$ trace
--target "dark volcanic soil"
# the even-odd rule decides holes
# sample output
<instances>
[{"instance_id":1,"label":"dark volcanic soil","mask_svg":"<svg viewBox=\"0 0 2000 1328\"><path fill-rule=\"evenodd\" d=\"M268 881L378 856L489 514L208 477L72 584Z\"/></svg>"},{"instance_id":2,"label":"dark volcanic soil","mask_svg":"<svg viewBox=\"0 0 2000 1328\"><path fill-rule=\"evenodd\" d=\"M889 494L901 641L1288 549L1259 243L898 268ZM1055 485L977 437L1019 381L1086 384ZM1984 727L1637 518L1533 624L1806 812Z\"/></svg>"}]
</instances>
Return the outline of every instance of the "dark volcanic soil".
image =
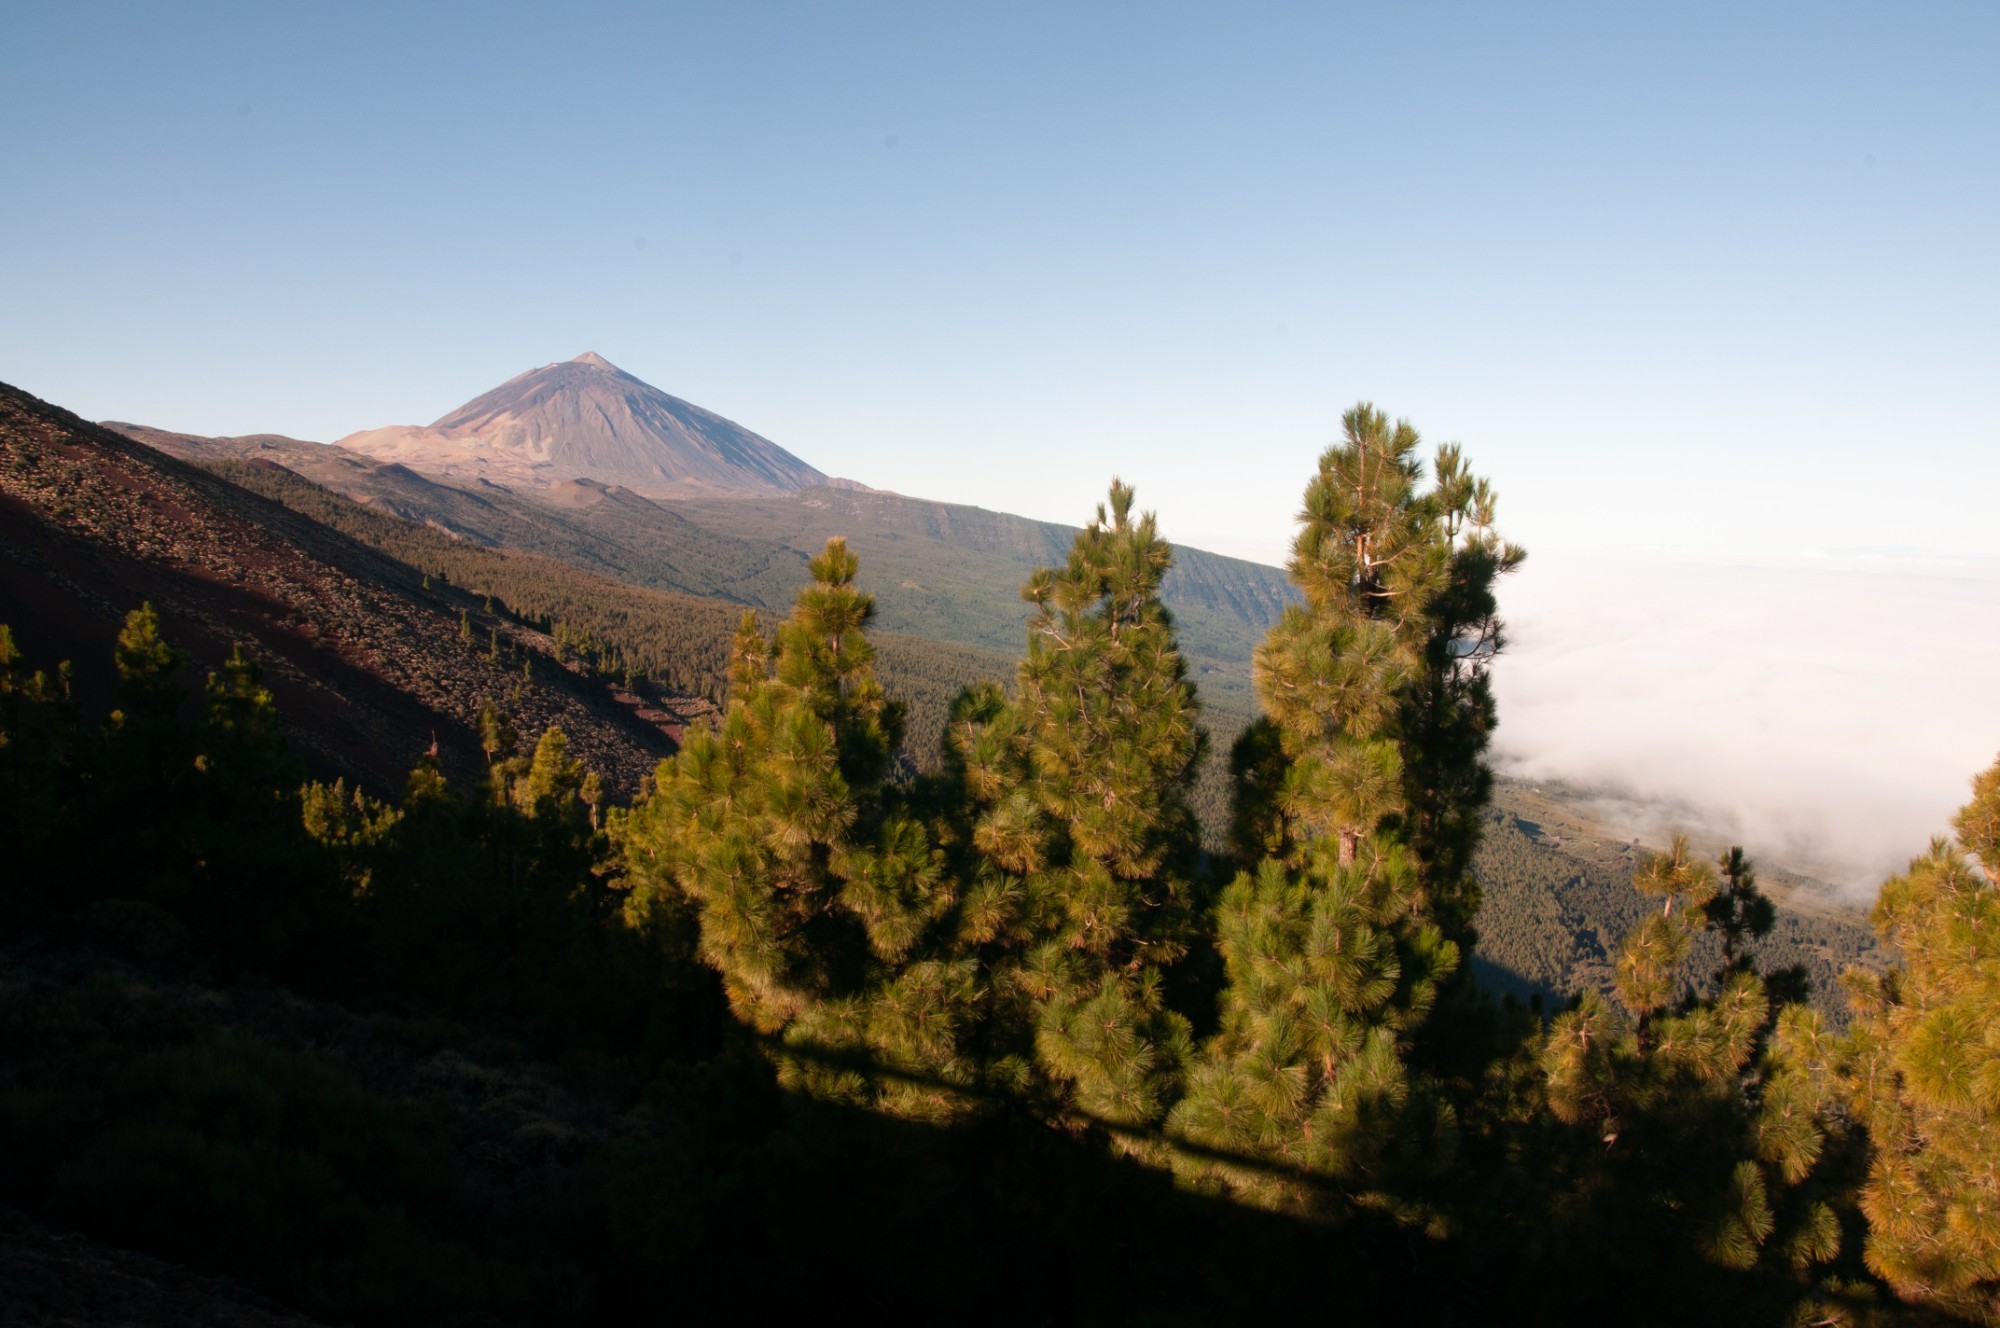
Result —
<instances>
[{"instance_id":1,"label":"dark volcanic soil","mask_svg":"<svg viewBox=\"0 0 2000 1328\"><path fill-rule=\"evenodd\" d=\"M573 754L626 795L674 745L661 728L553 661L541 636L482 612L481 602L447 587L427 587L418 572L266 499L0 384L0 616L33 666L73 660L79 699L90 713L108 709L113 693L112 645L127 611L149 601L161 615L165 637L194 655L191 689L241 641L261 664L299 751L315 769L393 788L433 741L449 774L462 782L483 767L475 720L483 699L500 702L528 743L551 723L564 729ZM488 628L499 630L508 655L525 651L528 667L486 659ZM471 613L477 645L469 649L459 639L459 612Z\"/></svg>"},{"instance_id":2,"label":"dark volcanic soil","mask_svg":"<svg viewBox=\"0 0 2000 1328\"><path fill-rule=\"evenodd\" d=\"M314 1321L296 1316L224 1280L46 1227L13 1210L0 1207L0 1328L97 1328L101 1325L145 1325L149 1328L313 1328Z\"/></svg>"}]
</instances>

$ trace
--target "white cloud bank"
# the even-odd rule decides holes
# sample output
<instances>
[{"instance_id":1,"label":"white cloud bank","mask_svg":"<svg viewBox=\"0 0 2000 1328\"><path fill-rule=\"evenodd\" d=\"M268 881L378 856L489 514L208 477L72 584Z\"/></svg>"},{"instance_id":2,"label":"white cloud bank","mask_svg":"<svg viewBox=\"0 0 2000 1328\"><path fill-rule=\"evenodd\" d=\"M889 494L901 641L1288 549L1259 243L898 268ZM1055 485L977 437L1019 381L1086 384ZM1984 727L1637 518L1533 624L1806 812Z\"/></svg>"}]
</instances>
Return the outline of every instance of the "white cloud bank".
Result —
<instances>
[{"instance_id":1,"label":"white cloud bank","mask_svg":"<svg viewBox=\"0 0 2000 1328\"><path fill-rule=\"evenodd\" d=\"M1512 644L1495 672L1501 724L1493 749L1497 767L1524 777L1573 781L1606 791L1605 819L1627 832L1653 836L1674 824L1742 844L1754 856L1815 874L1864 896L1921 850L1969 794L1969 779L2000 754L2000 563L1893 557L1827 556L1731 565L1662 558L1556 556L1532 558L1500 592Z\"/></svg>"}]
</instances>

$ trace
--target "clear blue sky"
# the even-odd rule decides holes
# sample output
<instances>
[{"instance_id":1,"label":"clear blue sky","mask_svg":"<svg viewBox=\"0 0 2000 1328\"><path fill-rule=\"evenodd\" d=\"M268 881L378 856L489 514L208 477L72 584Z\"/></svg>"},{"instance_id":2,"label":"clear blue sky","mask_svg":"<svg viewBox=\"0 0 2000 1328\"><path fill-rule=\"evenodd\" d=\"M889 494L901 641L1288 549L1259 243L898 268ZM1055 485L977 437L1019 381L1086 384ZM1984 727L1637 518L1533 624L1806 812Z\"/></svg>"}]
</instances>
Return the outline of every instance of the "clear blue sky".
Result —
<instances>
[{"instance_id":1,"label":"clear blue sky","mask_svg":"<svg viewBox=\"0 0 2000 1328\"><path fill-rule=\"evenodd\" d=\"M826 470L899 491L1076 521L1118 472L1182 541L1277 559L1311 463L1350 403L1364 397L1467 449L1500 488L1509 532L1537 550L1648 546L1707 555L1886 545L2000 556L2000 186L2000 6L1390 6L974 5L66 5L13 6L0 49L0 377L84 414L206 433L274 431L323 440L381 424L426 422L516 372L592 348L658 386L740 420Z\"/></svg>"}]
</instances>

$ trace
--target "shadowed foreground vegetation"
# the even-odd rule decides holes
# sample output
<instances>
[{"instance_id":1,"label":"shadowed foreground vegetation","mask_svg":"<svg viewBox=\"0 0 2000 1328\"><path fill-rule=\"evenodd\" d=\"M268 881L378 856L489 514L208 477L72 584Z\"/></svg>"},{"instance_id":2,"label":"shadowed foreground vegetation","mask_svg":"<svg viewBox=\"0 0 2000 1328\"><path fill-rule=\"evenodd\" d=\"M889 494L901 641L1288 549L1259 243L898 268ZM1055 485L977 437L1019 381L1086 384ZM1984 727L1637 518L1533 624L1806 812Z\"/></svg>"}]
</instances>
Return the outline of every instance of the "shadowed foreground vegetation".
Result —
<instances>
[{"instance_id":1,"label":"shadowed foreground vegetation","mask_svg":"<svg viewBox=\"0 0 2000 1328\"><path fill-rule=\"evenodd\" d=\"M88 727L10 660L4 773L8 826L26 870L8 878L0 971L0 1199L51 1224L219 1276L329 1323L616 1322L757 1296L758 1313L807 1313L832 1302L919 1313L949 1302L961 1318L1123 1323L1295 1313L1321 1302L1330 1278L1354 1312L1456 1322L1500 1300L1555 1320L1622 1305L1636 1276L1682 1311L1726 1315L1761 1289L1738 1273L1581 1245L1521 1248L1541 1213L1505 1178L1528 1137L1469 1138L1468 1212L1492 1202L1480 1240L1419 1230L1364 1210L1330 1225L1203 1196L1157 1169L1107 1154L1103 1123L1051 1130L1031 1103L999 1098L947 1128L781 1091L767 1043L730 1020L715 974L692 960L690 936L627 927L620 916L615 854L591 825L580 777L546 741L532 758L497 749L492 786L454 792L420 769L395 812L329 786L298 787L248 670L220 680L202 705L133 679L120 721ZM173 662L136 619L127 668ZM84 833L98 817L116 821L117 836Z\"/></svg>"}]
</instances>

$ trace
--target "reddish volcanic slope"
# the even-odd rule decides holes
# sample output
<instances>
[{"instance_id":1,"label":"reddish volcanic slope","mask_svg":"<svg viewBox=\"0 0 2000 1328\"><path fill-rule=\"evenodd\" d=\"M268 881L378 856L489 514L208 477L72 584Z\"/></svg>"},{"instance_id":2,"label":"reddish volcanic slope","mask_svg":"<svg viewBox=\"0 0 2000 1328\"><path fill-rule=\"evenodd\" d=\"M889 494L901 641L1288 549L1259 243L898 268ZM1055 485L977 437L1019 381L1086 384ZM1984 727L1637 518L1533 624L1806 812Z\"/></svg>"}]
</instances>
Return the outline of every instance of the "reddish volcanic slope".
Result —
<instances>
[{"instance_id":1,"label":"reddish volcanic slope","mask_svg":"<svg viewBox=\"0 0 2000 1328\"><path fill-rule=\"evenodd\" d=\"M393 787L434 739L449 773L466 780L482 767L475 720L483 699L500 701L529 742L548 724L560 725L579 759L628 792L672 745L659 729L636 719L603 688L569 674L544 653L546 638L481 612L481 603L446 587L427 588L420 573L279 505L0 383L0 617L34 666L74 661L80 702L101 712L113 694L112 646L126 612L147 601L160 612L166 638L191 652L200 668L214 668L240 640L262 664L301 754L315 767ZM480 643L494 627L505 644L532 651L532 678L459 642L460 611L469 610Z\"/></svg>"}]
</instances>

